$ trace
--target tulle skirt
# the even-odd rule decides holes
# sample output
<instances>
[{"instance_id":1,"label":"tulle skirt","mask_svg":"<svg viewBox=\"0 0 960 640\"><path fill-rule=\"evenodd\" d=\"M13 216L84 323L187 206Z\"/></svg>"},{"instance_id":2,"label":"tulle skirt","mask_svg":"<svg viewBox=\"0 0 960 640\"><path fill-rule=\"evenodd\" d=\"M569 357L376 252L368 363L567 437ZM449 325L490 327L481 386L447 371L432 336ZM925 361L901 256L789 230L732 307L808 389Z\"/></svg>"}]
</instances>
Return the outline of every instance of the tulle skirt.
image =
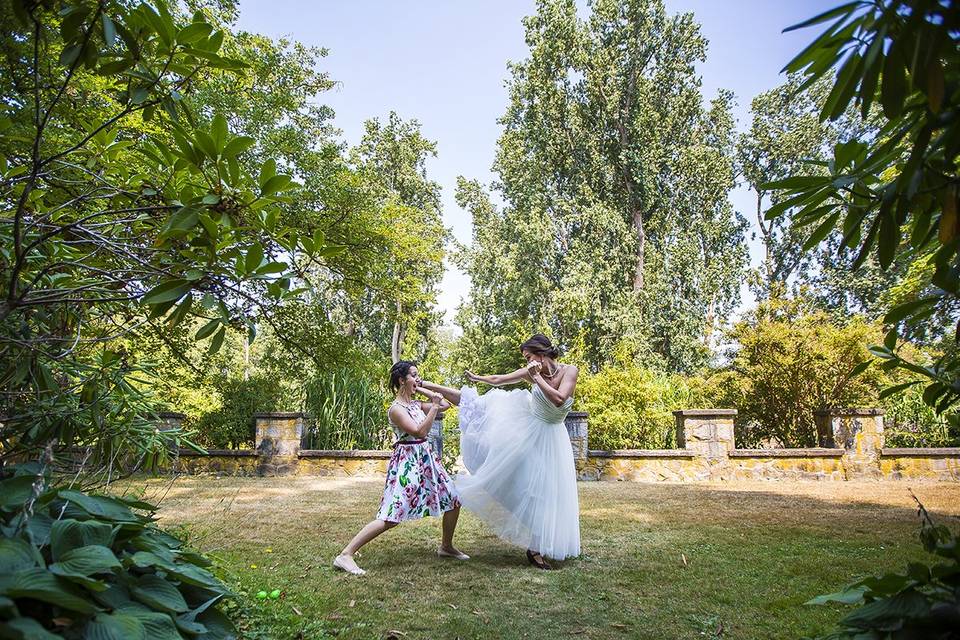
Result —
<instances>
[{"instance_id":1,"label":"tulle skirt","mask_svg":"<svg viewBox=\"0 0 960 640\"><path fill-rule=\"evenodd\" d=\"M480 397L472 387L463 387L459 412L462 458L468 472L458 474L454 481L462 504L473 512L504 540L558 560L580 554L579 511L575 467L571 444L562 420L551 422L542 417L542 412L534 411L530 403L546 401L524 390L492 390Z\"/></svg>"}]
</instances>

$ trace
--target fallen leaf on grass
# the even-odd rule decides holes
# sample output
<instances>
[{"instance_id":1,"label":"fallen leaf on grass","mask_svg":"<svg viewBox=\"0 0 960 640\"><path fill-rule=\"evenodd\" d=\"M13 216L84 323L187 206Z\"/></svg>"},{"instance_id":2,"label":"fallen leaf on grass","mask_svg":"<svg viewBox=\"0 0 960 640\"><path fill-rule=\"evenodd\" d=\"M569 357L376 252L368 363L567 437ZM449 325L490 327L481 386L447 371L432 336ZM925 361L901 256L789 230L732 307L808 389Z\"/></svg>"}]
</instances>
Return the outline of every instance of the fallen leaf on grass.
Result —
<instances>
[{"instance_id":1,"label":"fallen leaf on grass","mask_svg":"<svg viewBox=\"0 0 960 640\"><path fill-rule=\"evenodd\" d=\"M459 608L454 604L450 603L449 602L447 606L448 606L453 609L456 610Z\"/></svg>"},{"instance_id":2,"label":"fallen leaf on grass","mask_svg":"<svg viewBox=\"0 0 960 640\"><path fill-rule=\"evenodd\" d=\"M477 616L481 618L481 619L485 624L489 624L488 620L482 612L478 610L473 610L472 613Z\"/></svg>"},{"instance_id":3,"label":"fallen leaf on grass","mask_svg":"<svg viewBox=\"0 0 960 640\"><path fill-rule=\"evenodd\" d=\"M611 623L610 626L617 629L622 630L628 629L628 625L621 623Z\"/></svg>"},{"instance_id":4,"label":"fallen leaf on grass","mask_svg":"<svg viewBox=\"0 0 960 640\"><path fill-rule=\"evenodd\" d=\"M351 600L348 606L351 607L351 608L355 606L356 602L355 600Z\"/></svg>"},{"instance_id":5,"label":"fallen leaf on grass","mask_svg":"<svg viewBox=\"0 0 960 640\"><path fill-rule=\"evenodd\" d=\"M406 633L396 630L390 630L385 632L384 636L384 640L397 640L401 637L406 637Z\"/></svg>"},{"instance_id":6,"label":"fallen leaf on grass","mask_svg":"<svg viewBox=\"0 0 960 640\"><path fill-rule=\"evenodd\" d=\"M301 616L303 615L301 611L295 606L291 605L291 607L293 611L297 616Z\"/></svg>"},{"instance_id":7,"label":"fallen leaf on grass","mask_svg":"<svg viewBox=\"0 0 960 640\"><path fill-rule=\"evenodd\" d=\"M724 626L722 621L720 621L717 628L715 632L715 636L719 637L723 634L724 630Z\"/></svg>"},{"instance_id":8,"label":"fallen leaf on grass","mask_svg":"<svg viewBox=\"0 0 960 640\"><path fill-rule=\"evenodd\" d=\"M681 553L681 557L683 564L685 567L688 566L687 558L686 558L685 554Z\"/></svg>"},{"instance_id":9,"label":"fallen leaf on grass","mask_svg":"<svg viewBox=\"0 0 960 640\"><path fill-rule=\"evenodd\" d=\"M337 613L331 613L325 617L329 620L335 620L342 619L344 615Z\"/></svg>"}]
</instances>

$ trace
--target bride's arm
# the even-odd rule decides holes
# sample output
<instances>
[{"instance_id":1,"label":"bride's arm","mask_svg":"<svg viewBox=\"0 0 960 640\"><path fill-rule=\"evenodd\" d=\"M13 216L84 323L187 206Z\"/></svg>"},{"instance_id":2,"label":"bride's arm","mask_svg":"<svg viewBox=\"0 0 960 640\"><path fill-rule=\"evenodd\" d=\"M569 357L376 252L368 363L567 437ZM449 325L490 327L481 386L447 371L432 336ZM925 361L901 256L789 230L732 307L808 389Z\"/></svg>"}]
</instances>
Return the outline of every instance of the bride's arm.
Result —
<instances>
[{"instance_id":1,"label":"bride's arm","mask_svg":"<svg viewBox=\"0 0 960 640\"><path fill-rule=\"evenodd\" d=\"M558 388L553 388L542 376L539 371L533 374L533 381L541 390L547 398L556 406L561 406L568 398L572 396L575 388L578 375L578 370L576 366L572 365L568 365Z\"/></svg>"},{"instance_id":2,"label":"bride's arm","mask_svg":"<svg viewBox=\"0 0 960 640\"><path fill-rule=\"evenodd\" d=\"M426 389L440 394L444 399L440 409L441 412L446 410L451 405L459 405L460 399L460 394L459 390L430 382L421 380L420 385Z\"/></svg>"},{"instance_id":3,"label":"bride's arm","mask_svg":"<svg viewBox=\"0 0 960 640\"><path fill-rule=\"evenodd\" d=\"M480 382L494 386L498 386L510 384L530 379L527 374L527 368L520 368L510 373L504 374L496 374L484 376L475 374L469 371L465 372L467 379L473 382Z\"/></svg>"}]
</instances>

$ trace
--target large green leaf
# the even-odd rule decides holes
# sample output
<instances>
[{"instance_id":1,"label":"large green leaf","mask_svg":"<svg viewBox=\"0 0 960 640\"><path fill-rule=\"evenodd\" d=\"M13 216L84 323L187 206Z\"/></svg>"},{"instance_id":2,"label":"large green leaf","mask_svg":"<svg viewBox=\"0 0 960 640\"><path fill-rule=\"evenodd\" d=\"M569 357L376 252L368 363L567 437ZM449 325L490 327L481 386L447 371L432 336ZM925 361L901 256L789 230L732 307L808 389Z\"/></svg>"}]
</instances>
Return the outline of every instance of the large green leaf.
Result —
<instances>
[{"instance_id":1,"label":"large green leaf","mask_svg":"<svg viewBox=\"0 0 960 640\"><path fill-rule=\"evenodd\" d=\"M174 550L165 541L154 534L155 530L148 529L129 540L129 544L139 551L145 551L150 552L170 562L175 561Z\"/></svg>"},{"instance_id":2,"label":"large green leaf","mask_svg":"<svg viewBox=\"0 0 960 640\"><path fill-rule=\"evenodd\" d=\"M167 302L172 303L182 298L185 294L189 292L193 285L191 282L181 279L176 279L164 282L151 289L142 299L144 304L153 305Z\"/></svg>"},{"instance_id":3,"label":"large green leaf","mask_svg":"<svg viewBox=\"0 0 960 640\"><path fill-rule=\"evenodd\" d=\"M33 484L36 478L28 475L16 476L0 481L0 508L4 509L8 509L21 506L29 499L33 491Z\"/></svg>"},{"instance_id":4,"label":"large green leaf","mask_svg":"<svg viewBox=\"0 0 960 640\"><path fill-rule=\"evenodd\" d=\"M225 147L228 131L226 119L221 114L217 114L212 121L211 134L214 145L218 155L222 153Z\"/></svg>"},{"instance_id":5,"label":"large green leaf","mask_svg":"<svg viewBox=\"0 0 960 640\"><path fill-rule=\"evenodd\" d=\"M905 618L917 618L928 613L930 605L923 595L910 589L888 598L882 598L869 603L847 615L840 621L842 625L866 629L886 629L889 624Z\"/></svg>"},{"instance_id":6,"label":"large green leaf","mask_svg":"<svg viewBox=\"0 0 960 640\"><path fill-rule=\"evenodd\" d=\"M147 551L138 551L129 559L133 564L141 568L150 568L154 567L169 571L175 570L177 566L174 562L166 557Z\"/></svg>"},{"instance_id":7,"label":"large green leaf","mask_svg":"<svg viewBox=\"0 0 960 640\"><path fill-rule=\"evenodd\" d=\"M802 22L793 25L783 30L784 32L788 32L805 28L824 22L844 14L848 14L864 3L860 0L856 0L826 11Z\"/></svg>"},{"instance_id":8,"label":"large green leaf","mask_svg":"<svg viewBox=\"0 0 960 640\"><path fill-rule=\"evenodd\" d=\"M220 611L214 608L209 608L198 616L198 621L207 628L207 633L198 636L196 640L232 640L237 638L236 630L232 622Z\"/></svg>"},{"instance_id":9,"label":"large green leaf","mask_svg":"<svg viewBox=\"0 0 960 640\"><path fill-rule=\"evenodd\" d=\"M239 136L231 139L229 143L225 146L223 153L224 157L235 157L255 144L255 139L247 136Z\"/></svg>"},{"instance_id":10,"label":"large green leaf","mask_svg":"<svg viewBox=\"0 0 960 640\"><path fill-rule=\"evenodd\" d=\"M202 624L197 621L197 617L202 614L222 598L222 595L217 595L192 610L177 617L176 622L177 627L188 633L195 634L202 634L207 632L207 628Z\"/></svg>"},{"instance_id":11,"label":"large green leaf","mask_svg":"<svg viewBox=\"0 0 960 640\"><path fill-rule=\"evenodd\" d=\"M56 520L51 526L50 539L52 557L55 562L60 560L65 554L74 549L91 545L101 545L107 547L111 546L115 535L114 527L108 523L100 522L95 520L79 521L75 519Z\"/></svg>"},{"instance_id":12,"label":"large green leaf","mask_svg":"<svg viewBox=\"0 0 960 640\"><path fill-rule=\"evenodd\" d=\"M45 512L36 512L28 519L27 530L34 544L38 546L49 544L52 526L55 520Z\"/></svg>"},{"instance_id":13,"label":"large green leaf","mask_svg":"<svg viewBox=\"0 0 960 640\"><path fill-rule=\"evenodd\" d=\"M49 570L54 574L67 577L85 577L100 573L106 573L121 566L119 561L113 552L107 547L100 545L89 545L66 551L58 561L49 566Z\"/></svg>"},{"instance_id":14,"label":"large green leaf","mask_svg":"<svg viewBox=\"0 0 960 640\"><path fill-rule=\"evenodd\" d=\"M81 592L75 587L63 579L50 573L46 569L35 568L19 572L3 585L2 594L12 598L30 598L59 606L66 609L89 615L97 612L97 607Z\"/></svg>"},{"instance_id":15,"label":"large green leaf","mask_svg":"<svg viewBox=\"0 0 960 640\"><path fill-rule=\"evenodd\" d=\"M268 196L288 188L291 183L291 177L287 175L275 175L267 180L262 186L261 192L261 196Z\"/></svg>"},{"instance_id":16,"label":"large green leaf","mask_svg":"<svg viewBox=\"0 0 960 640\"><path fill-rule=\"evenodd\" d=\"M137 522L143 519L131 511L125 504L111 497L85 494L74 490L60 490L58 496L79 506L92 516L96 516L119 522Z\"/></svg>"},{"instance_id":17,"label":"large green leaf","mask_svg":"<svg viewBox=\"0 0 960 640\"><path fill-rule=\"evenodd\" d=\"M174 613L182 613L190 610L182 594L172 583L156 574L147 574L139 578L136 584L132 586L131 593L135 599L147 605L156 610Z\"/></svg>"},{"instance_id":18,"label":"large green leaf","mask_svg":"<svg viewBox=\"0 0 960 640\"><path fill-rule=\"evenodd\" d=\"M62 636L56 635L48 631L38 622L31 618L18 617L4 622L0 622L0 638L8 638L12 640L62 640Z\"/></svg>"},{"instance_id":19,"label":"large green leaf","mask_svg":"<svg viewBox=\"0 0 960 640\"><path fill-rule=\"evenodd\" d=\"M124 613L116 613L108 614L100 613L84 627L82 635L83 640L147 640L146 630L141 622L137 617Z\"/></svg>"},{"instance_id":20,"label":"large green leaf","mask_svg":"<svg viewBox=\"0 0 960 640\"><path fill-rule=\"evenodd\" d=\"M178 563L173 569L166 569L171 575L175 576L186 583L207 588L219 593L225 594L229 592L222 583L211 573L205 569L191 564L182 564Z\"/></svg>"},{"instance_id":21,"label":"large green leaf","mask_svg":"<svg viewBox=\"0 0 960 640\"><path fill-rule=\"evenodd\" d=\"M244 261L244 268L247 273L252 273L260 266L264 258L264 252L262 247L258 244L251 245L246 254Z\"/></svg>"},{"instance_id":22,"label":"large green leaf","mask_svg":"<svg viewBox=\"0 0 960 640\"><path fill-rule=\"evenodd\" d=\"M117 583L109 583L106 589L100 591L96 591L91 594L96 601L105 607L112 609L116 609L132 601L129 591L125 586Z\"/></svg>"},{"instance_id":23,"label":"large green leaf","mask_svg":"<svg viewBox=\"0 0 960 640\"><path fill-rule=\"evenodd\" d=\"M152 611L136 603L130 603L119 607L118 612L135 618L140 621L146 631L146 637L150 640L183 640L173 619L169 614Z\"/></svg>"},{"instance_id":24,"label":"large green leaf","mask_svg":"<svg viewBox=\"0 0 960 640\"><path fill-rule=\"evenodd\" d=\"M212 27L209 23L201 22L195 22L179 30L176 37L177 41L183 43L192 43L208 36L212 31Z\"/></svg>"},{"instance_id":25,"label":"large green leaf","mask_svg":"<svg viewBox=\"0 0 960 640\"><path fill-rule=\"evenodd\" d=\"M0 575L16 573L18 571L35 567L37 566L36 556L32 547L28 542L18 538L5 538L0 538Z\"/></svg>"}]
</instances>

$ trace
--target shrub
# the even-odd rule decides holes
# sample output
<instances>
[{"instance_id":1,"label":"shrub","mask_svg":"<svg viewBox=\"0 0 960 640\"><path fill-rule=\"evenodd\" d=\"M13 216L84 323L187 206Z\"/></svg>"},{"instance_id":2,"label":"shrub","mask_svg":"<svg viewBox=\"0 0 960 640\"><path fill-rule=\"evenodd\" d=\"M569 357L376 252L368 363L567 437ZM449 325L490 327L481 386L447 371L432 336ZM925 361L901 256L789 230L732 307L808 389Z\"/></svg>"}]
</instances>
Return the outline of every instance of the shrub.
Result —
<instances>
[{"instance_id":1,"label":"shrub","mask_svg":"<svg viewBox=\"0 0 960 640\"><path fill-rule=\"evenodd\" d=\"M948 418L950 412L938 415L934 409L923 401L923 388L915 386L902 392L889 396L882 405L886 412L884 423L885 441L887 447L943 447L960 445L960 433L953 426Z\"/></svg>"},{"instance_id":2,"label":"shrub","mask_svg":"<svg viewBox=\"0 0 960 640\"><path fill-rule=\"evenodd\" d=\"M258 412L277 411L283 409L284 393L279 383L262 375L254 375L245 380L241 378L227 378L219 386L219 391L222 398L222 406L201 416L197 422L197 442L211 448L237 448L252 447L254 434L253 415Z\"/></svg>"},{"instance_id":3,"label":"shrub","mask_svg":"<svg viewBox=\"0 0 960 640\"><path fill-rule=\"evenodd\" d=\"M960 626L960 542L955 534L946 527L934 523L925 509L918 501L922 523L920 538L924 549L943 561L932 566L918 562L911 562L904 573L893 573L863 579L848 586L840 592L817 597L807 603L813 605L838 603L861 605L840 620L838 630L822 637L818 640L868 640L895 639L954 640L960 636L957 631Z\"/></svg>"},{"instance_id":4,"label":"shrub","mask_svg":"<svg viewBox=\"0 0 960 640\"><path fill-rule=\"evenodd\" d=\"M638 366L606 367L594 375L583 375L578 384L576 409L589 412L589 446L593 449L669 448L675 446L675 421L671 411L687 408L693 397L690 383L683 376L664 374Z\"/></svg>"},{"instance_id":5,"label":"shrub","mask_svg":"<svg viewBox=\"0 0 960 640\"><path fill-rule=\"evenodd\" d=\"M153 638L175 639L201 637L207 640L235 637L233 625L216 606L231 593L207 568L211 563L153 525L152 514L157 508L147 503L87 493L66 488L49 488L36 471L26 465L13 468L13 475L0 481L0 638L41 640L65 637L102 639Z\"/></svg>"},{"instance_id":6,"label":"shrub","mask_svg":"<svg viewBox=\"0 0 960 640\"><path fill-rule=\"evenodd\" d=\"M809 447L818 444L813 412L818 409L853 406L877 406L879 389L885 385L885 375L877 366L855 376L855 366L871 357L867 350L868 345L883 342L882 328L856 317L845 324L836 324L823 312L804 309L801 301L778 301L764 303L747 319L735 325L729 335L736 345L730 365L722 374L721 384L711 384L715 403L738 408L736 436L738 447L751 447L763 440L774 440L786 447Z\"/></svg>"},{"instance_id":7,"label":"shrub","mask_svg":"<svg viewBox=\"0 0 960 640\"><path fill-rule=\"evenodd\" d=\"M313 423L305 437L306 447L313 449L377 449L383 447L390 438L385 405L386 392L384 388L374 382L366 375L359 375L348 370L342 370L316 376L305 383L305 408Z\"/></svg>"}]
</instances>

